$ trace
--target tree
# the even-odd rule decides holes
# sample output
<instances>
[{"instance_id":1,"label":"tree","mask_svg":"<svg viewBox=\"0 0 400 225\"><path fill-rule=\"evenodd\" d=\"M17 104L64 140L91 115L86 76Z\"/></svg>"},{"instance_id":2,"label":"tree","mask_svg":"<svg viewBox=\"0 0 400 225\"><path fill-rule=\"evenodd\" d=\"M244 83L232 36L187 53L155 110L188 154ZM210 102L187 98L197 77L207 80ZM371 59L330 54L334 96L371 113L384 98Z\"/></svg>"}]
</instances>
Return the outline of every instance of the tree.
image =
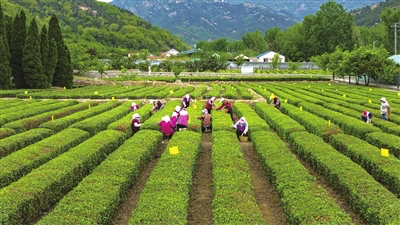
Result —
<instances>
[{"instance_id":1,"label":"tree","mask_svg":"<svg viewBox=\"0 0 400 225\"><path fill-rule=\"evenodd\" d=\"M280 52L282 48L282 39L280 39L281 34L283 33L281 29L277 28L271 28L265 32L265 39L267 43L267 49L270 50L277 52Z\"/></svg>"},{"instance_id":2,"label":"tree","mask_svg":"<svg viewBox=\"0 0 400 225\"><path fill-rule=\"evenodd\" d=\"M13 27L12 25L10 52L11 55L10 66L12 69L13 82L17 88L23 88L27 87L27 85L24 76L24 72L22 67L23 49L25 42L27 32L26 23L26 17L23 9L18 17L18 15L14 18Z\"/></svg>"},{"instance_id":3,"label":"tree","mask_svg":"<svg viewBox=\"0 0 400 225\"><path fill-rule=\"evenodd\" d=\"M11 78L12 72L10 66L10 56L7 37L5 25L5 19L2 8L0 3L0 88L3 89L8 89L12 87L12 83Z\"/></svg>"},{"instance_id":4,"label":"tree","mask_svg":"<svg viewBox=\"0 0 400 225\"><path fill-rule=\"evenodd\" d=\"M254 32L249 32L242 36L242 39L244 44L247 48L255 50L258 53L260 53L266 50L266 42L261 32L257 30Z\"/></svg>"},{"instance_id":5,"label":"tree","mask_svg":"<svg viewBox=\"0 0 400 225\"><path fill-rule=\"evenodd\" d=\"M68 88L72 88L73 84L73 72L68 48L67 47L64 42L59 24L58 19L54 14L49 21L49 40L53 39L56 43L57 47L57 66L56 66L52 84L55 86L60 86L60 87L64 86Z\"/></svg>"},{"instance_id":6,"label":"tree","mask_svg":"<svg viewBox=\"0 0 400 225\"><path fill-rule=\"evenodd\" d=\"M238 67L240 67L244 64L245 60L243 55L240 55L240 56L236 58L235 63Z\"/></svg>"},{"instance_id":7,"label":"tree","mask_svg":"<svg viewBox=\"0 0 400 225\"><path fill-rule=\"evenodd\" d=\"M41 59L40 42L40 38L35 18L33 18L31 22L29 27L28 32L23 50L23 54L22 63L24 73L24 77L28 88L48 88L49 86L43 70Z\"/></svg>"},{"instance_id":8,"label":"tree","mask_svg":"<svg viewBox=\"0 0 400 225\"><path fill-rule=\"evenodd\" d=\"M57 49L57 45L54 39L52 38L53 39L49 39L49 51L47 65L45 68L45 74L49 83L52 84L53 82L54 75L56 66L57 66L58 54Z\"/></svg>"},{"instance_id":9,"label":"tree","mask_svg":"<svg viewBox=\"0 0 400 225\"><path fill-rule=\"evenodd\" d=\"M44 69L43 72L45 74L47 83L48 83L48 87L51 87L51 80L53 80L49 78L53 76L53 74L49 74L49 70L45 69L48 68L50 63L49 60L49 46L48 35L46 26L43 26L40 35L40 48L41 60L43 68Z\"/></svg>"},{"instance_id":10,"label":"tree","mask_svg":"<svg viewBox=\"0 0 400 225\"><path fill-rule=\"evenodd\" d=\"M385 44L386 49L387 49L392 53L394 54L395 50L394 49L394 28L391 26L394 26L394 24L399 22L400 18L400 10L394 10L390 7L387 7L381 14L381 19L385 27L386 34L388 38L388 42L386 43ZM399 44L399 37L397 37L397 41Z\"/></svg>"},{"instance_id":11,"label":"tree","mask_svg":"<svg viewBox=\"0 0 400 225\"><path fill-rule=\"evenodd\" d=\"M281 58L279 56L281 55L277 54L274 54L274 58L273 56L271 63L273 69L278 69L279 67L280 62L281 64Z\"/></svg>"},{"instance_id":12,"label":"tree","mask_svg":"<svg viewBox=\"0 0 400 225\"><path fill-rule=\"evenodd\" d=\"M326 3L321 5L320 10L317 11L315 15L306 16L302 25L302 34L307 41L306 50L306 57L308 60L311 56L320 55L326 52L329 53L335 51L336 46L338 46L345 50L350 50L353 48L355 41L353 35L353 30L354 24L352 15L346 12L342 5L330 0Z\"/></svg>"}]
</instances>

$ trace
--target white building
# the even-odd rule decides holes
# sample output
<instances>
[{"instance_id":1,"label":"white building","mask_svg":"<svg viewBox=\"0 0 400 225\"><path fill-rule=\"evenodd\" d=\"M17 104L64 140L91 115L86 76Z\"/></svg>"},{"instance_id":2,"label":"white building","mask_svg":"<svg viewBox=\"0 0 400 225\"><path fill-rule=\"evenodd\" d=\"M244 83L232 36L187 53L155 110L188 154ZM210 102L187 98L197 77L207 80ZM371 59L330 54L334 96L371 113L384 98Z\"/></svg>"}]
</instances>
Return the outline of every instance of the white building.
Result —
<instances>
[{"instance_id":1,"label":"white building","mask_svg":"<svg viewBox=\"0 0 400 225\"><path fill-rule=\"evenodd\" d=\"M173 55L175 56L179 54L179 50L178 52L177 50L173 48L169 50L163 53L163 54L165 57L169 57Z\"/></svg>"},{"instance_id":2,"label":"white building","mask_svg":"<svg viewBox=\"0 0 400 225\"><path fill-rule=\"evenodd\" d=\"M275 54L277 54L279 53L277 53L273 51L268 51L266 52L265 52L257 56L255 57L257 58L252 58L251 62L272 62L272 58L273 59ZM279 55L279 59L280 57L282 63L285 62L285 56L280 54ZM255 61L256 60L258 61Z\"/></svg>"}]
</instances>

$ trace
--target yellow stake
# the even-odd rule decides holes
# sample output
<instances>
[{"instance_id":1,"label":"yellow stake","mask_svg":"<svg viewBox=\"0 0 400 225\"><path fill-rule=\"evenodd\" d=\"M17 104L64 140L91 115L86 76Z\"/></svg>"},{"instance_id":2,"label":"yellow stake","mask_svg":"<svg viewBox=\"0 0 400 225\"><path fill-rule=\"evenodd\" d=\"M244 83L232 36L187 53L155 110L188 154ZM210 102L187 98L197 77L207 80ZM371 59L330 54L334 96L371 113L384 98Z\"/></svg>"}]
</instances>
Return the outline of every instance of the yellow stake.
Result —
<instances>
[{"instance_id":1,"label":"yellow stake","mask_svg":"<svg viewBox=\"0 0 400 225\"><path fill-rule=\"evenodd\" d=\"M285 99L284 102L287 103L288 101L288 99Z\"/></svg>"},{"instance_id":2,"label":"yellow stake","mask_svg":"<svg viewBox=\"0 0 400 225\"><path fill-rule=\"evenodd\" d=\"M54 121L54 115L52 115L52 121Z\"/></svg>"},{"instance_id":3,"label":"yellow stake","mask_svg":"<svg viewBox=\"0 0 400 225\"><path fill-rule=\"evenodd\" d=\"M112 100L115 100L115 97L112 97Z\"/></svg>"},{"instance_id":4,"label":"yellow stake","mask_svg":"<svg viewBox=\"0 0 400 225\"><path fill-rule=\"evenodd\" d=\"M346 94L343 94L344 99L346 96Z\"/></svg>"},{"instance_id":5,"label":"yellow stake","mask_svg":"<svg viewBox=\"0 0 400 225\"><path fill-rule=\"evenodd\" d=\"M64 85L64 90L66 90L66 87Z\"/></svg>"},{"instance_id":6,"label":"yellow stake","mask_svg":"<svg viewBox=\"0 0 400 225\"><path fill-rule=\"evenodd\" d=\"M90 110L91 107L89 103L88 107Z\"/></svg>"},{"instance_id":7,"label":"yellow stake","mask_svg":"<svg viewBox=\"0 0 400 225\"><path fill-rule=\"evenodd\" d=\"M299 107L300 111L304 110L303 109L302 106Z\"/></svg>"},{"instance_id":8,"label":"yellow stake","mask_svg":"<svg viewBox=\"0 0 400 225\"><path fill-rule=\"evenodd\" d=\"M367 103L372 104L372 101L370 100L367 101L369 102Z\"/></svg>"},{"instance_id":9,"label":"yellow stake","mask_svg":"<svg viewBox=\"0 0 400 225\"><path fill-rule=\"evenodd\" d=\"M32 96L30 96L30 99L32 99Z\"/></svg>"},{"instance_id":10,"label":"yellow stake","mask_svg":"<svg viewBox=\"0 0 400 225\"><path fill-rule=\"evenodd\" d=\"M381 148L381 155L385 157L389 157L389 150L387 149Z\"/></svg>"},{"instance_id":11,"label":"yellow stake","mask_svg":"<svg viewBox=\"0 0 400 225\"><path fill-rule=\"evenodd\" d=\"M28 91L25 91L24 94L28 94Z\"/></svg>"},{"instance_id":12,"label":"yellow stake","mask_svg":"<svg viewBox=\"0 0 400 225\"><path fill-rule=\"evenodd\" d=\"M328 121L328 126L332 125L331 124L331 121L329 119Z\"/></svg>"},{"instance_id":13,"label":"yellow stake","mask_svg":"<svg viewBox=\"0 0 400 225\"><path fill-rule=\"evenodd\" d=\"M372 91L372 88L370 88L369 91Z\"/></svg>"}]
</instances>

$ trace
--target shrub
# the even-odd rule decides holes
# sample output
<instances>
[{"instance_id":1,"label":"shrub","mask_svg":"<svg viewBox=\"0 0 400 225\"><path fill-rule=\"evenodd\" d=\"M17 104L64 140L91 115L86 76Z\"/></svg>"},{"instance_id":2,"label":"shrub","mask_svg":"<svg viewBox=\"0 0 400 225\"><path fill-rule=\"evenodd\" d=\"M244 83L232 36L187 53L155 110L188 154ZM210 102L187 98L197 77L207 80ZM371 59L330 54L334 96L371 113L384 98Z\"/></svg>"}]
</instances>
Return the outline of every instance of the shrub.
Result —
<instances>
[{"instance_id":1,"label":"shrub","mask_svg":"<svg viewBox=\"0 0 400 225\"><path fill-rule=\"evenodd\" d=\"M385 148L389 149L390 153L394 155L395 157L400 158L400 138L397 136L392 134L388 134L380 132L372 132L368 134L367 133L365 140L369 143L378 147L379 148Z\"/></svg>"},{"instance_id":2,"label":"shrub","mask_svg":"<svg viewBox=\"0 0 400 225\"><path fill-rule=\"evenodd\" d=\"M1 139L14 135L16 132L14 130L7 128L0 128L0 139Z\"/></svg>"},{"instance_id":3,"label":"shrub","mask_svg":"<svg viewBox=\"0 0 400 225\"><path fill-rule=\"evenodd\" d=\"M230 116L230 114L216 110L212 110L211 112L212 118L212 128L213 132L218 131L229 131L234 132L236 131L232 128L233 122Z\"/></svg>"}]
</instances>

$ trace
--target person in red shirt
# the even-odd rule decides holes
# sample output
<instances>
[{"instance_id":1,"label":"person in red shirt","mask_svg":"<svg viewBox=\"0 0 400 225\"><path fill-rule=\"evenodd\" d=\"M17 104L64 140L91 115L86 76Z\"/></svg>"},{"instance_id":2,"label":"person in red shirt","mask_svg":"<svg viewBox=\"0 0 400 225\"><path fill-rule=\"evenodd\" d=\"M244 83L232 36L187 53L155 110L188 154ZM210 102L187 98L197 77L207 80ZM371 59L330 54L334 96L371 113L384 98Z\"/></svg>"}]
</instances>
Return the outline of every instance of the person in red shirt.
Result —
<instances>
[{"instance_id":1,"label":"person in red shirt","mask_svg":"<svg viewBox=\"0 0 400 225\"><path fill-rule=\"evenodd\" d=\"M134 102L133 101L130 107L130 111L132 112L135 111L141 107Z\"/></svg>"},{"instance_id":2,"label":"person in red shirt","mask_svg":"<svg viewBox=\"0 0 400 225\"><path fill-rule=\"evenodd\" d=\"M140 119L140 115L137 113L135 113L132 118L131 124L132 134L133 135L138 131L139 131L141 126Z\"/></svg>"},{"instance_id":3,"label":"person in red shirt","mask_svg":"<svg viewBox=\"0 0 400 225\"><path fill-rule=\"evenodd\" d=\"M206 103L205 107L207 110L210 115L211 113L212 107L214 106L214 102L216 98L215 97L211 97Z\"/></svg>"},{"instance_id":4,"label":"person in red shirt","mask_svg":"<svg viewBox=\"0 0 400 225\"><path fill-rule=\"evenodd\" d=\"M232 104L227 100L223 98L221 98L220 102L222 102L222 105L221 106L217 108L217 110L226 109L227 111L230 115L232 120L234 121L233 114Z\"/></svg>"}]
</instances>

